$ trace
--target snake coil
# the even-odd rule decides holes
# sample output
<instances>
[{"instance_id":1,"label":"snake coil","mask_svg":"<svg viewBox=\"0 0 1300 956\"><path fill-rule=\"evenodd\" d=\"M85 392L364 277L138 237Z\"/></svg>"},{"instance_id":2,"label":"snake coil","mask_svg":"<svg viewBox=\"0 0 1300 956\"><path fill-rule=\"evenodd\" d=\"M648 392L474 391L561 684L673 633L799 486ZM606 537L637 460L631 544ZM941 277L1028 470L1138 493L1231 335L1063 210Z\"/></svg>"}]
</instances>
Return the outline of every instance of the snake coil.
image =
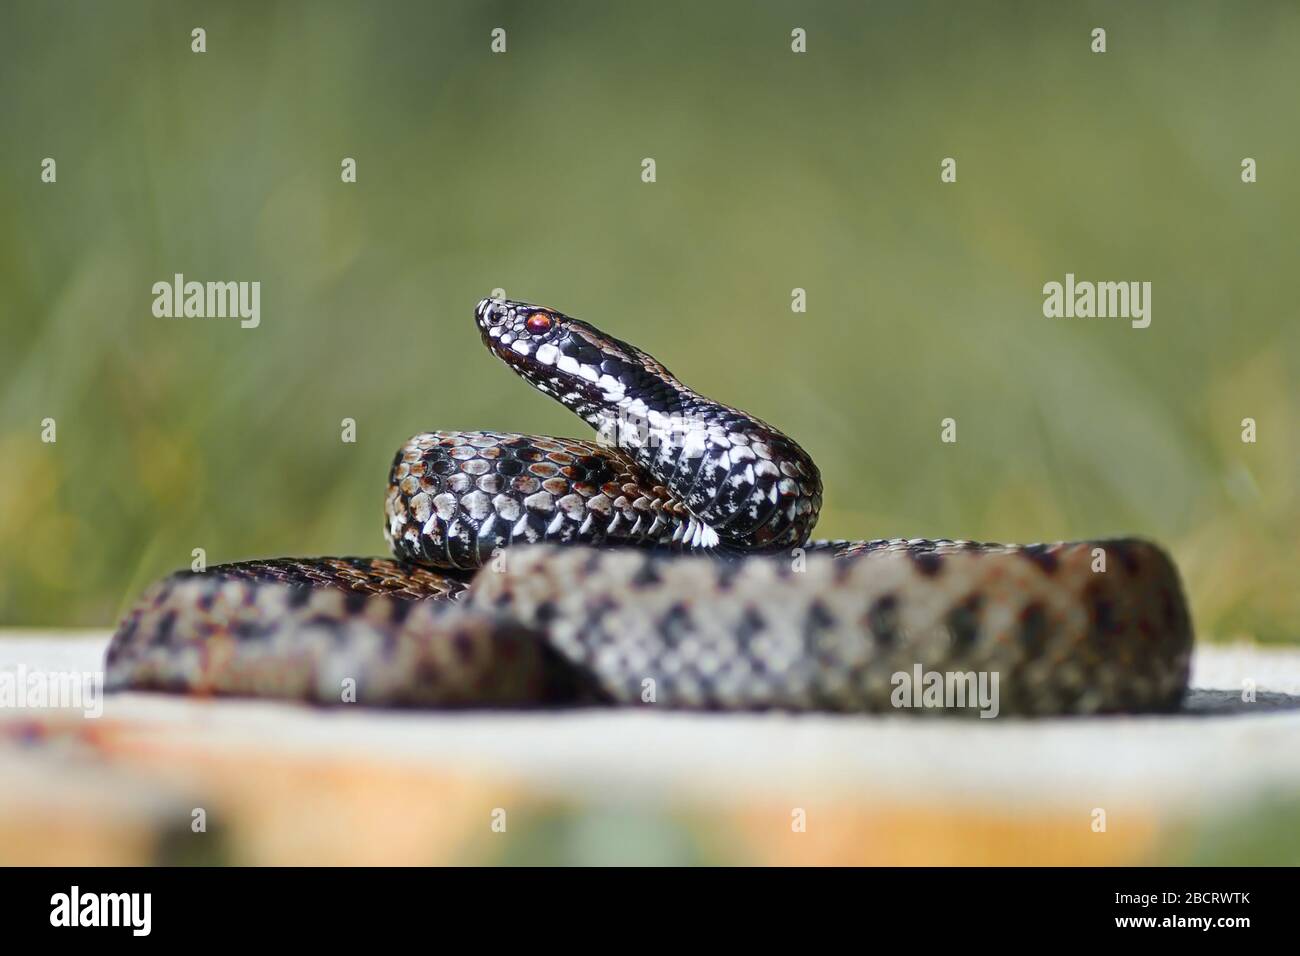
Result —
<instances>
[{"instance_id":1,"label":"snake coil","mask_svg":"<svg viewBox=\"0 0 1300 956\"><path fill-rule=\"evenodd\" d=\"M236 563L173 575L148 589L110 641L106 665L108 687L390 706L504 706L596 702L694 709L888 711L930 698L914 684L938 689L939 712L973 712L952 697L991 684L1003 715L1175 710L1187 688L1193 629L1175 566L1157 545L1131 538L1017 546L946 540L809 541L822 501L821 474L797 442L761 420L690 390L650 355L562 312L521 302L484 299L474 313L487 348L524 379L598 429L600 442L478 431L416 434L397 452L390 471L383 530L395 558L290 558Z\"/></svg>"}]
</instances>

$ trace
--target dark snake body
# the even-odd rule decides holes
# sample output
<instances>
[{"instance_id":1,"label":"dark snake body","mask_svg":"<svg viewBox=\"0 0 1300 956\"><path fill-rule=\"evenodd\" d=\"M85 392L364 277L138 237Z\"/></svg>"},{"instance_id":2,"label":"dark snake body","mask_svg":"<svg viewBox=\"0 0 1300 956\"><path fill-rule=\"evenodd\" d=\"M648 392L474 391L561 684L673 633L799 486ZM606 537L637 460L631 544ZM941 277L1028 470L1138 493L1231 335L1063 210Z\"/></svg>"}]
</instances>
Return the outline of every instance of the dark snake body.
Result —
<instances>
[{"instance_id":1,"label":"dark snake body","mask_svg":"<svg viewBox=\"0 0 1300 956\"><path fill-rule=\"evenodd\" d=\"M999 713L1046 714L1176 710L1188 685L1192 627L1175 566L1157 545L1134 539L1021 546L918 540L808 542L821 505L821 475L797 443L757 418L699 396L648 355L574 318L525 303L483 300L475 316L488 348L539 390L557 399L599 431L602 443L482 431L417 434L398 451L390 472L384 533L396 558L284 559L246 562L173 575L148 590L118 628L108 651L107 686L398 706L500 706L595 701L687 708L887 711L899 706L901 675L997 675Z\"/></svg>"}]
</instances>

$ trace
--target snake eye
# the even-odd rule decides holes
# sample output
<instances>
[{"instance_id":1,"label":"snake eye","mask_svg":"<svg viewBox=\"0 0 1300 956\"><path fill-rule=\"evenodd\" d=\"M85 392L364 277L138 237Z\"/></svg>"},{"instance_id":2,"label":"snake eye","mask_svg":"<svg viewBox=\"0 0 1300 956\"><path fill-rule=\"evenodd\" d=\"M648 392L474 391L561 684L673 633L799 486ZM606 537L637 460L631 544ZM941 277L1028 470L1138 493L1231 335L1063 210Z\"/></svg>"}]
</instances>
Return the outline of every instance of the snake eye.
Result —
<instances>
[{"instance_id":1,"label":"snake eye","mask_svg":"<svg viewBox=\"0 0 1300 956\"><path fill-rule=\"evenodd\" d=\"M541 335L549 331L552 325L552 320L550 316L541 312L535 312L526 319L525 326L530 333L536 335Z\"/></svg>"}]
</instances>

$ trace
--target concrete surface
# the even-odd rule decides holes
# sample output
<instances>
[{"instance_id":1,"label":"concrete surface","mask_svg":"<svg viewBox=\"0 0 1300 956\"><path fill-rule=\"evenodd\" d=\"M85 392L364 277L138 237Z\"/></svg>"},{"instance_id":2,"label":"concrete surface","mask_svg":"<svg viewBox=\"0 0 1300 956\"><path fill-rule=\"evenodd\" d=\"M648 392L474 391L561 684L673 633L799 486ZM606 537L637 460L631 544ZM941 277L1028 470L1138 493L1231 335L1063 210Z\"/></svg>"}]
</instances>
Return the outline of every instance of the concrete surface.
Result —
<instances>
[{"instance_id":1,"label":"concrete surface","mask_svg":"<svg viewBox=\"0 0 1300 956\"><path fill-rule=\"evenodd\" d=\"M1036 721L887 717L691 714L600 709L520 713L396 713L143 694L109 695L97 720L69 710L0 709L0 862L77 862L428 863L459 862L1087 863L1174 862L1198 856L1217 834L1280 804L1285 822L1300 791L1300 650L1201 646L1186 712L1177 716ZM0 632L0 670L98 671L108 633ZM1255 702L1242 701L1244 682L1254 682ZM1258 837L1229 837L1230 850ZM195 833L199 809L206 828Z\"/></svg>"}]
</instances>

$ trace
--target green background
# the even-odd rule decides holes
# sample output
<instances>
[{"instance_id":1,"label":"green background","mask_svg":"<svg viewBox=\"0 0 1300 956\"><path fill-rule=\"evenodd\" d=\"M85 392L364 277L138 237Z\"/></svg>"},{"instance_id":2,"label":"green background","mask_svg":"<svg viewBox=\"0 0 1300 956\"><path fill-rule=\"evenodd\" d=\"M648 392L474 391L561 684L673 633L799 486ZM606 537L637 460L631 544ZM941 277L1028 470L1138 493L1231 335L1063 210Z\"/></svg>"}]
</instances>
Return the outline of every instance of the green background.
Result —
<instances>
[{"instance_id":1,"label":"green background","mask_svg":"<svg viewBox=\"0 0 1300 956\"><path fill-rule=\"evenodd\" d=\"M1047 4L1033 3L506 3L246 4L5 2L0 23L0 624L109 625L148 580L185 565L200 546L211 563L276 554L381 553L383 484L394 449L413 432L437 428L487 428L583 436L581 423L499 367L479 344L471 309L492 288L568 311L647 349L702 392L752 411L795 436L821 464L828 492L819 534L840 537L940 536L1029 541L1135 532L1164 542L1182 566L1201 638L1299 638L1300 460L1296 264L1300 195L1300 6L1290 3ZM155 319L150 286L179 272L191 279L262 282L262 326L244 331L235 320ZM1153 324L1044 318L1041 287L1070 272L1082 279L1152 282ZM791 27L808 30L808 54L790 52ZM489 31L507 28L508 53L489 52ZM958 443L940 443L940 419L958 420ZM1094 26L1108 29L1108 53L1089 52ZM939 162L957 158L958 183L940 183ZM340 182L341 158L357 159L358 183ZM42 158L57 159L58 183L40 182ZM1257 419L1258 443L1241 443L1241 419ZM207 53L189 51L193 27L207 28ZM807 289L808 313L791 313L792 288ZM1245 156L1258 160L1259 182L1240 182ZM641 183L642 158L656 159L658 182ZM340 441L342 418L357 420L356 444ZM45 417L57 420L57 444L40 442Z\"/></svg>"}]
</instances>

